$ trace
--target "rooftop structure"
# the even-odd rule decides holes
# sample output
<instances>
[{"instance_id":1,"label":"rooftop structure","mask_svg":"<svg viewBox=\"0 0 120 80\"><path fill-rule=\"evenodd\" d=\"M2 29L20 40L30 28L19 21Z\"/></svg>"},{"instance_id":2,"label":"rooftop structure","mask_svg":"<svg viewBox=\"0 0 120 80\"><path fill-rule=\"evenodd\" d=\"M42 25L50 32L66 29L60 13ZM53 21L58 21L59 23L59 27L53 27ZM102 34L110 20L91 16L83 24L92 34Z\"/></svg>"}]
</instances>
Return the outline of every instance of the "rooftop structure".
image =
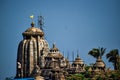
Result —
<instances>
[{"instance_id":1,"label":"rooftop structure","mask_svg":"<svg viewBox=\"0 0 120 80\"><path fill-rule=\"evenodd\" d=\"M106 65L105 64L101 58L99 56L98 59L97 59L95 64L93 66L93 70L96 71L101 70L105 70Z\"/></svg>"},{"instance_id":2,"label":"rooftop structure","mask_svg":"<svg viewBox=\"0 0 120 80\"><path fill-rule=\"evenodd\" d=\"M23 37L23 40L19 43L17 57L16 68L17 66L16 74L16 78L35 78L37 80L65 80L65 77L66 75L78 73L85 72L85 65L82 59L81 59L78 54L74 61L70 62L68 58L65 58L56 46L54 43L53 46L50 50L48 42L44 39L44 32L40 28L36 28L34 24L34 22L32 22L31 25L31 27L26 30L22 33ZM100 70L104 70L105 68L105 64L100 57L96 60L96 62L93 66L94 70L98 69Z\"/></svg>"},{"instance_id":3,"label":"rooftop structure","mask_svg":"<svg viewBox=\"0 0 120 80\"><path fill-rule=\"evenodd\" d=\"M29 28L24 32L23 33L23 40L19 43L17 57L17 71L16 78L32 77L33 77L34 74L39 74L40 72L40 68L44 67L44 57L48 54L49 50L49 47L47 42L44 38L44 33L40 29L35 27L33 21L31 24L31 27Z\"/></svg>"}]
</instances>

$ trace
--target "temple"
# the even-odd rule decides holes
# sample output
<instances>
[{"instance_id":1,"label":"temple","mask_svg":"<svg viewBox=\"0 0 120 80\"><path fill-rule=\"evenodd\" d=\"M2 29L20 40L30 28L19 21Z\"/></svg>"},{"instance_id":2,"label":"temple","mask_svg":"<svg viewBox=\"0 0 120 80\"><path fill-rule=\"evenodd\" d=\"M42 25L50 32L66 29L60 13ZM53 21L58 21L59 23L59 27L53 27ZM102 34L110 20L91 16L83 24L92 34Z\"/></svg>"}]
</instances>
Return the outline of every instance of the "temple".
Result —
<instances>
[{"instance_id":1,"label":"temple","mask_svg":"<svg viewBox=\"0 0 120 80\"><path fill-rule=\"evenodd\" d=\"M64 57L63 55L56 46L54 43L52 48L49 48L49 44L48 43L44 38L44 33L40 28L36 28L34 22L32 22L31 25L31 27L26 30L26 31L22 33L23 37L23 40L19 43L17 56L16 67L16 79L19 78L35 78L37 80L65 80L65 78L67 75L74 74L78 73L85 72L85 66L86 66L84 62L80 57L78 54L74 61L70 62L69 59ZM105 69L105 65L101 58L98 58L96 62L93 66L92 70L94 71L100 69L98 70L103 70Z\"/></svg>"},{"instance_id":2,"label":"temple","mask_svg":"<svg viewBox=\"0 0 120 80\"><path fill-rule=\"evenodd\" d=\"M35 27L34 24L34 22L32 22L31 25L30 29L29 27L24 33L23 31L23 39L19 44L18 48L17 61L17 72L16 77L19 78L28 77L32 77L36 75L36 74L40 74L40 69L44 67L45 65L45 58L49 52L49 46L46 40L44 40L44 33L40 29Z\"/></svg>"}]
</instances>

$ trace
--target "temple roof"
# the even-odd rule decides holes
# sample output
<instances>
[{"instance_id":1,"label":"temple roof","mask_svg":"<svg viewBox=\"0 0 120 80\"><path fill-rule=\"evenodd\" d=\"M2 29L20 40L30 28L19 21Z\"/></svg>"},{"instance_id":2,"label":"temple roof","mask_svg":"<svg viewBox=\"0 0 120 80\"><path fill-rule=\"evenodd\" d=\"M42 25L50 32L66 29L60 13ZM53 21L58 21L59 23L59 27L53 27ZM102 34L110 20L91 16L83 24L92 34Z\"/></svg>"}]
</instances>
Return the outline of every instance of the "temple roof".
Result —
<instances>
[{"instance_id":1,"label":"temple roof","mask_svg":"<svg viewBox=\"0 0 120 80\"><path fill-rule=\"evenodd\" d=\"M52 49L51 47L50 52L55 52L60 50L56 47L55 43L54 42Z\"/></svg>"},{"instance_id":2,"label":"temple roof","mask_svg":"<svg viewBox=\"0 0 120 80\"><path fill-rule=\"evenodd\" d=\"M78 54L77 57L76 57L74 62L72 63L75 64L83 64L83 61L79 56Z\"/></svg>"},{"instance_id":3,"label":"temple roof","mask_svg":"<svg viewBox=\"0 0 120 80\"><path fill-rule=\"evenodd\" d=\"M34 22L32 22L31 25L30 29L29 27L24 33L23 31L23 35L27 36L32 35L38 35L43 36L44 34L42 30L38 28L37 29L34 25Z\"/></svg>"},{"instance_id":4,"label":"temple roof","mask_svg":"<svg viewBox=\"0 0 120 80\"><path fill-rule=\"evenodd\" d=\"M97 58L95 65L94 63L94 67L105 67L105 63L103 61L99 56L98 59Z\"/></svg>"},{"instance_id":5,"label":"temple roof","mask_svg":"<svg viewBox=\"0 0 120 80\"><path fill-rule=\"evenodd\" d=\"M47 57L58 58L63 58L63 56L59 51L59 50L54 43L53 46L50 50L49 55L48 53Z\"/></svg>"},{"instance_id":6,"label":"temple roof","mask_svg":"<svg viewBox=\"0 0 120 80\"><path fill-rule=\"evenodd\" d=\"M46 56L48 57L57 58L63 58L63 55L60 53L50 53Z\"/></svg>"}]
</instances>

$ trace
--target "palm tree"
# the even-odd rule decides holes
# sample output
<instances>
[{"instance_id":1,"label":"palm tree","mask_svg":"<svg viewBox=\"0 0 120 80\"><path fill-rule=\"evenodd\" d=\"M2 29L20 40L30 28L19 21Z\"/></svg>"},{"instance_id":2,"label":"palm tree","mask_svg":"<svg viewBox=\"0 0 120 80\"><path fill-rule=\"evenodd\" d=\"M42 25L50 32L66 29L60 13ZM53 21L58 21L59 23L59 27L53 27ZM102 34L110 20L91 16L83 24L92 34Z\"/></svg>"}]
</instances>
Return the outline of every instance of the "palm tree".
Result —
<instances>
[{"instance_id":1,"label":"palm tree","mask_svg":"<svg viewBox=\"0 0 120 80\"><path fill-rule=\"evenodd\" d=\"M100 48L94 48L90 51L89 52L88 54L92 56L97 59L99 56L101 59L104 54L106 50L106 48L101 47L103 48L98 47Z\"/></svg>"},{"instance_id":2,"label":"palm tree","mask_svg":"<svg viewBox=\"0 0 120 80\"><path fill-rule=\"evenodd\" d=\"M118 49L113 49L115 50L112 50L108 53L106 54L106 58L109 59L109 62L112 62L114 66L114 69L117 70L119 69L120 65L120 60L119 62L120 58L119 60L119 54Z\"/></svg>"}]
</instances>

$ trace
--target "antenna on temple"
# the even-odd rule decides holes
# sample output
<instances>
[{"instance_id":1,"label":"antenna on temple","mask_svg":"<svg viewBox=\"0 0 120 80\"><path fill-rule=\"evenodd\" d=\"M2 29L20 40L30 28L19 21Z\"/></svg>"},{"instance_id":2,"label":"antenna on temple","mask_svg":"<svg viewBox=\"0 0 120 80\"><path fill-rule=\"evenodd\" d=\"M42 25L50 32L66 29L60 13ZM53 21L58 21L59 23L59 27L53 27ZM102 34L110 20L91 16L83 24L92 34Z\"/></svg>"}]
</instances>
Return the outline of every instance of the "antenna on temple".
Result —
<instances>
[{"instance_id":1,"label":"antenna on temple","mask_svg":"<svg viewBox=\"0 0 120 80\"><path fill-rule=\"evenodd\" d=\"M43 31L43 26L44 28L43 24L44 26L44 21L43 23L44 19L43 16L39 15L41 16L38 16L38 24L39 28Z\"/></svg>"}]
</instances>

